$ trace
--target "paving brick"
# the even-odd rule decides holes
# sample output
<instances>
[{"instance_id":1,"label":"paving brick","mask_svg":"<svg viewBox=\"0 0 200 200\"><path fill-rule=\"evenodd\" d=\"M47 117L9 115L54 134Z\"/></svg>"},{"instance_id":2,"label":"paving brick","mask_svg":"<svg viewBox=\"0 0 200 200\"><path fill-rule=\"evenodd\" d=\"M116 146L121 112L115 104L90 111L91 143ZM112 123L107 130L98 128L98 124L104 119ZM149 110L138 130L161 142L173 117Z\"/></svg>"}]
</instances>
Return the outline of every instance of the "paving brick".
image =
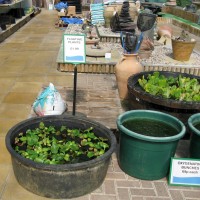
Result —
<instances>
[{"instance_id":1,"label":"paving brick","mask_svg":"<svg viewBox=\"0 0 200 200\"><path fill-rule=\"evenodd\" d=\"M117 180L116 183L117 187L130 188L136 188L134 187L139 188L140 186L140 181L138 180L132 180L134 181L128 180L123 180L125 181L121 180Z\"/></svg>"},{"instance_id":2,"label":"paving brick","mask_svg":"<svg viewBox=\"0 0 200 200\"><path fill-rule=\"evenodd\" d=\"M121 168L120 168L117 160L113 160L113 165L115 173L116 172L122 172Z\"/></svg>"},{"instance_id":3,"label":"paving brick","mask_svg":"<svg viewBox=\"0 0 200 200\"><path fill-rule=\"evenodd\" d=\"M117 197L116 196L108 195L98 195L94 194L96 195L91 194L91 196L90 200L117 200Z\"/></svg>"},{"instance_id":4,"label":"paving brick","mask_svg":"<svg viewBox=\"0 0 200 200\"><path fill-rule=\"evenodd\" d=\"M140 183L141 183L141 187L144 188L153 188L153 185L151 181L149 181L141 180Z\"/></svg>"},{"instance_id":5,"label":"paving brick","mask_svg":"<svg viewBox=\"0 0 200 200\"><path fill-rule=\"evenodd\" d=\"M200 200L200 189L199 191L185 190L186 191L182 191L185 198L199 198Z\"/></svg>"},{"instance_id":6,"label":"paving brick","mask_svg":"<svg viewBox=\"0 0 200 200\"><path fill-rule=\"evenodd\" d=\"M124 173L122 173L118 172L120 173L108 172L106 176L106 179L109 180L109 179L114 180L122 180L120 179L125 180L126 178L126 177Z\"/></svg>"},{"instance_id":7,"label":"paving brick","mask_svg":"<svg viewBox=\"0 0 200 200\"><path fill-rule=\"evenodd\" d=\"M91 193L97 194L96 193L100 194L104 194L104 184L101 185L101 186Z\"/></svg>"},{"instance_id":8,"label":"paving brick","mask_svg":"<svg viewBox=\"0 0 200 200\"><path fill-rule=\"evenodd\" d=\"M115 151L112 155L112 160L117 160L117 152Z\"/></svg>"},{"instance_id":9,"label":"paving brick","mask_svg":"<svg viewBox=\"0 0 200 200\"><path fill-rule=\"evenodd\" d=\"M156 196L156 194L154 190L155 189L149 189L139 188L141 189L135 188L131 188L130 190L132 195L141 196L152 196L152 197Z\"/></svg>"},{"instance_id":10,"label":"paving brick","mask_svg":"<svg viewBox=\"0 0 200 200\"><path fill-rule=\"evenodd\" d=\"M104 182L105 190L105 194L112 194L116 195L115 183L114 180L105 180Z\"/></svg>"},{"instance_id":11,"label":"paving brick","mask_svg":"<svg viewBox=\"0 0 200 200\"><path fill-rule=\"evenodd\" d=\"M109 165L107 173L108 172L114 172L114 170L112 165Z\"/></svg>"},{"instance_id":12,"label":"paving brick","mask_svg":"<svg viewBox=\"0 0 200 200\"><path fill-rule=\"evenodd\" d=\"M146 197L145 200L171 200L171 198L167 198L167 197ZM173 200L179 200L179 199L173 199ZM180 199L181 200L181 199Z\"/></svg>"},{"instance_id":13,"label":"paving brick","mask_svg":"<svg viewBox=\"0 0 200 200\"><path fill-rule=\"evenodd\" d=\"M129 192L129 189L127 188L119 188L117 189L118 191L118 196L119 200L127 200L131 199Z\"/></svg>"},{"instance_id":14,"label":"paving brick","mask_svg":"<svg viewBox=\"0 0 200 200\"><path fill-rule=\"evenodd\" d=\"M169 195L168 190L167 192L166 184L163 182L154 182L154 185L158 196L163 197L168 197Z\"/></svg>"},{"instance_id":15,"label":"paving brick","mask_svg":"<svg viewBox=\"0 0 200 200\"><path fill-rule=\"evenodd\" d=\"M179 200L180 198L180 200L184 199L183 194L182 196L181 191L177 190L169 190L170 196L171 194L172 199L176 199Z\"/></svg>"},{"instance_id":16,"label":"paving brick","mask_svg":"<svg viewBox=\"0 0 200 200\"><path fill-rule=\"evenodd\" d=\"M185 200L199 200L200 198L185 198Z\"/></svg>"},{"instance_id":17,"label":"paving brick","mask_svg":"<svg viewBox=\"0 0 200 200\"><path fill-rule=\"evenodd\" d=\"M127 175L127 180L141 180L134 177Z\"/></svg>"},{"instance_id":18,"label":"paving brick","mask_svg":"<svg viewBox=\"0 0 200 200\"><path fill-rule=\"evenodd\" d=\"M133 200L144 200L144 198L140 196L134 196L130 199Z\"/></svg>"},{"instance_id":19,"label":"paving brick","mask_svg":"<svg viewBox=\"0 0 200 200\"><path fill-rule=\"evenodd\" d=\"M86 196L76 197L78 198L73 198L73 200L90 200L90 195L84 195Z\"/></svg>"}]
</instances>

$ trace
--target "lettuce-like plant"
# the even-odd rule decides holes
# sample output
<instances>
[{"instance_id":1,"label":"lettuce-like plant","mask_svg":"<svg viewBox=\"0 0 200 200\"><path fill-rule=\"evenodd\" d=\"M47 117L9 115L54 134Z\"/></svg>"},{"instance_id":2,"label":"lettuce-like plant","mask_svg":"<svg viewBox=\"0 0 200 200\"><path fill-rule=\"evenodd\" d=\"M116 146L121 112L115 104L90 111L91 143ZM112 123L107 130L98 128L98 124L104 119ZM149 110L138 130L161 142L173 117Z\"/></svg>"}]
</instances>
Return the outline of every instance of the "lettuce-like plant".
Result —
<instances>
[{"instance_id":1,"label":"lettuce-like plant","mask_svg":"<svg viewBox=\"0 0 200 200\"><path fill-rule=\"evenodd\" d=\"M55 127L51 126L46 126L42 121L37 128L33 129L29 129L25 132L21 132L15 139L14 147L16 152L24 157L32 160L36 162L44 163L49 164L61 164L82 162L86 160L90 160L99 156L103 155L109 148L108 139L96 136L94 132L92 127L85 130L75 129L70 129L62 125L59 129Z\"/></svg>"}]
</instances>

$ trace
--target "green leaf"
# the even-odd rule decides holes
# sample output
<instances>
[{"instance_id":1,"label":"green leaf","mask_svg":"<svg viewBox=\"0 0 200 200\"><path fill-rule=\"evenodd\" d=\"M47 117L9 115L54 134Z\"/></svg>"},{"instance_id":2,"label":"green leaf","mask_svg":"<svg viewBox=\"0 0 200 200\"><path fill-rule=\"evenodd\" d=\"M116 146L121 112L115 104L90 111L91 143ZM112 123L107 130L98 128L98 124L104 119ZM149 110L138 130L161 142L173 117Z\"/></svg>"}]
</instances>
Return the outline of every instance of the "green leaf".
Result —
<instances>
[{"instance_id":1,"label":"green leaf","mask_svg":"<svg viewBox=\"0 0 200 200\"><path fill-rule=\"evenodd\" d=\"M45 124L42 122L40 122L39 127L39 128L43 130L45 128Z\"/></svg>"},{"instance_id":2,"label":"green leaf","mask_svg":"<svg viewBox=\"0 0 200 200\"><path fill-rule=\"evenodd\" d=\"M39 137L36 135L30 134L32 135L27 136L27 141L28 145L32 146L38 143L38 141Z\"/></svg>"},{"instance_id":3,"label":"green leaf","mask_svg":"<svg viewBox=\"0 0 200 200\"><path fill-rule=\"evenodd\" d=\"M98 143L105 151L105 149L110 147L109 146L107 143L103 142L98 142Z\"/></svg>"},{"instance_id":4,"label":"green leaf","mask_svg":"<svg viewBox=\"0 0 200 200\"><path fill-rule=\"evenodd\" d=\"M89 151L87 154L87 157L90 158L94 157L94 152Z\"/></svg>"},{"instance_id":5,"label":"green leaf","mask_svg":"<svg viewBox=\"0 0 200 200\"><path fill-rule=\"evenodd\" d=\"M66 161L70 161L70 155L69 154L65 154L64 159Z\"/></svg>"},{"instance_id":6,"label":"green leaf","mask_svg":"<svg viewBox=\"0 0 200 200\"><path fill-rule=\"evenodd\" d=\"M57 154L59 149L59 144L58 146L57 141L54 137L52 143L51 147L51 151L53 154Z\"/></svg>"},{"instance_id":7,"label":"green leaf","mask_svg":"<svg viewBox=\"0 0 200 200\"><path fill-rule=\"evenodd\" d=\"M67 130L66 126L61 126L60 131L62 132Z\"/></svg>"}]
</instances>

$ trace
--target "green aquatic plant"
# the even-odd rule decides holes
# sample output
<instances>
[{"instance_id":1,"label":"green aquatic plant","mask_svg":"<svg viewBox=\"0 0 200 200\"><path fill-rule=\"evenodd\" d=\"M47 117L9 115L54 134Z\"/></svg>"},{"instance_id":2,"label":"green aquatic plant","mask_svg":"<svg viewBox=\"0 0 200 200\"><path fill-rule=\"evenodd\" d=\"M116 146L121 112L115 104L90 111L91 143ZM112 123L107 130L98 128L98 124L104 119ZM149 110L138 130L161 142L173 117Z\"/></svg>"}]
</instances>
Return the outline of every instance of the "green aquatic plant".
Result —
<instances>
[{"instance_id":1,"label":"green aquatic plant","mask_svg":"<svg viewBox=\"0 0 200 200\"><path fill-rule=\"evenodd\" d=\"M138 80L140 86L147 92L153 95L156 95L171 99L183 101L191 101L200 102L200 85L199 81L195 78L186 77L181 75L177 77L170 76L168 77L162 75L158 72L154 72L153 74L149 74L145 79L144 75L141 79Z\"/></svg>"},{"instance_id":2,"label":"green aquatic plant","mask_svg":"<svg viewBox=\"0 0 200 200\"><path fill-rule=\"evenodd\" d=\"M85 130L75 129L70 129L65 126L61 126L59 129L53 126L47 126L42 122L40 122L39 126L33 129L29 129L25 132L19 133L17 137L15 137L14 147L15 151L24 157L32 160L36 162L44 163L49 164L62 164L83 162L95 158L104 154L109 148L108 139L96 136L94 132L92 127Z\"/></svg>"}]
</instances>

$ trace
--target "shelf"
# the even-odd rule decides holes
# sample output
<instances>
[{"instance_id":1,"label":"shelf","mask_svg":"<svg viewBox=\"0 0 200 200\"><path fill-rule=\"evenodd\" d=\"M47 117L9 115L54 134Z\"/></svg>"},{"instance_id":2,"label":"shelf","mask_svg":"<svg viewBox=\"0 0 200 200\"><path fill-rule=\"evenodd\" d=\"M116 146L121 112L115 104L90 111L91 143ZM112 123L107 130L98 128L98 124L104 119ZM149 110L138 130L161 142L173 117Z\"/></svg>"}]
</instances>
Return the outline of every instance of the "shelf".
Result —
<instances>
[{"instance_id":1,"label":"shelf","mask_svg":"<svg viewBox=\"0 0 200 200\"><path fill-rule=\"evenodd\" d=\"M33 18L31 17L33 17L41 11L37 11L39 12L34 12L30 13L25 16L24 16L20 19L17 20L15 24L10 25L5 31L0 32L0 42L4 41L7 38L14 33L28 22Z\"/></svg>"},{"instance_id":2,"label":"shelf","mask_svg":"<svg viewBox=\"0 0 200 200\"><path fill-rule=\"evenodd\" d=\"M18 0L20 1L16 1L10 4L0 4L0 7L11 7L16 4L19 3L20 3L24 0Z\"/></svg>"}]
</instances>

